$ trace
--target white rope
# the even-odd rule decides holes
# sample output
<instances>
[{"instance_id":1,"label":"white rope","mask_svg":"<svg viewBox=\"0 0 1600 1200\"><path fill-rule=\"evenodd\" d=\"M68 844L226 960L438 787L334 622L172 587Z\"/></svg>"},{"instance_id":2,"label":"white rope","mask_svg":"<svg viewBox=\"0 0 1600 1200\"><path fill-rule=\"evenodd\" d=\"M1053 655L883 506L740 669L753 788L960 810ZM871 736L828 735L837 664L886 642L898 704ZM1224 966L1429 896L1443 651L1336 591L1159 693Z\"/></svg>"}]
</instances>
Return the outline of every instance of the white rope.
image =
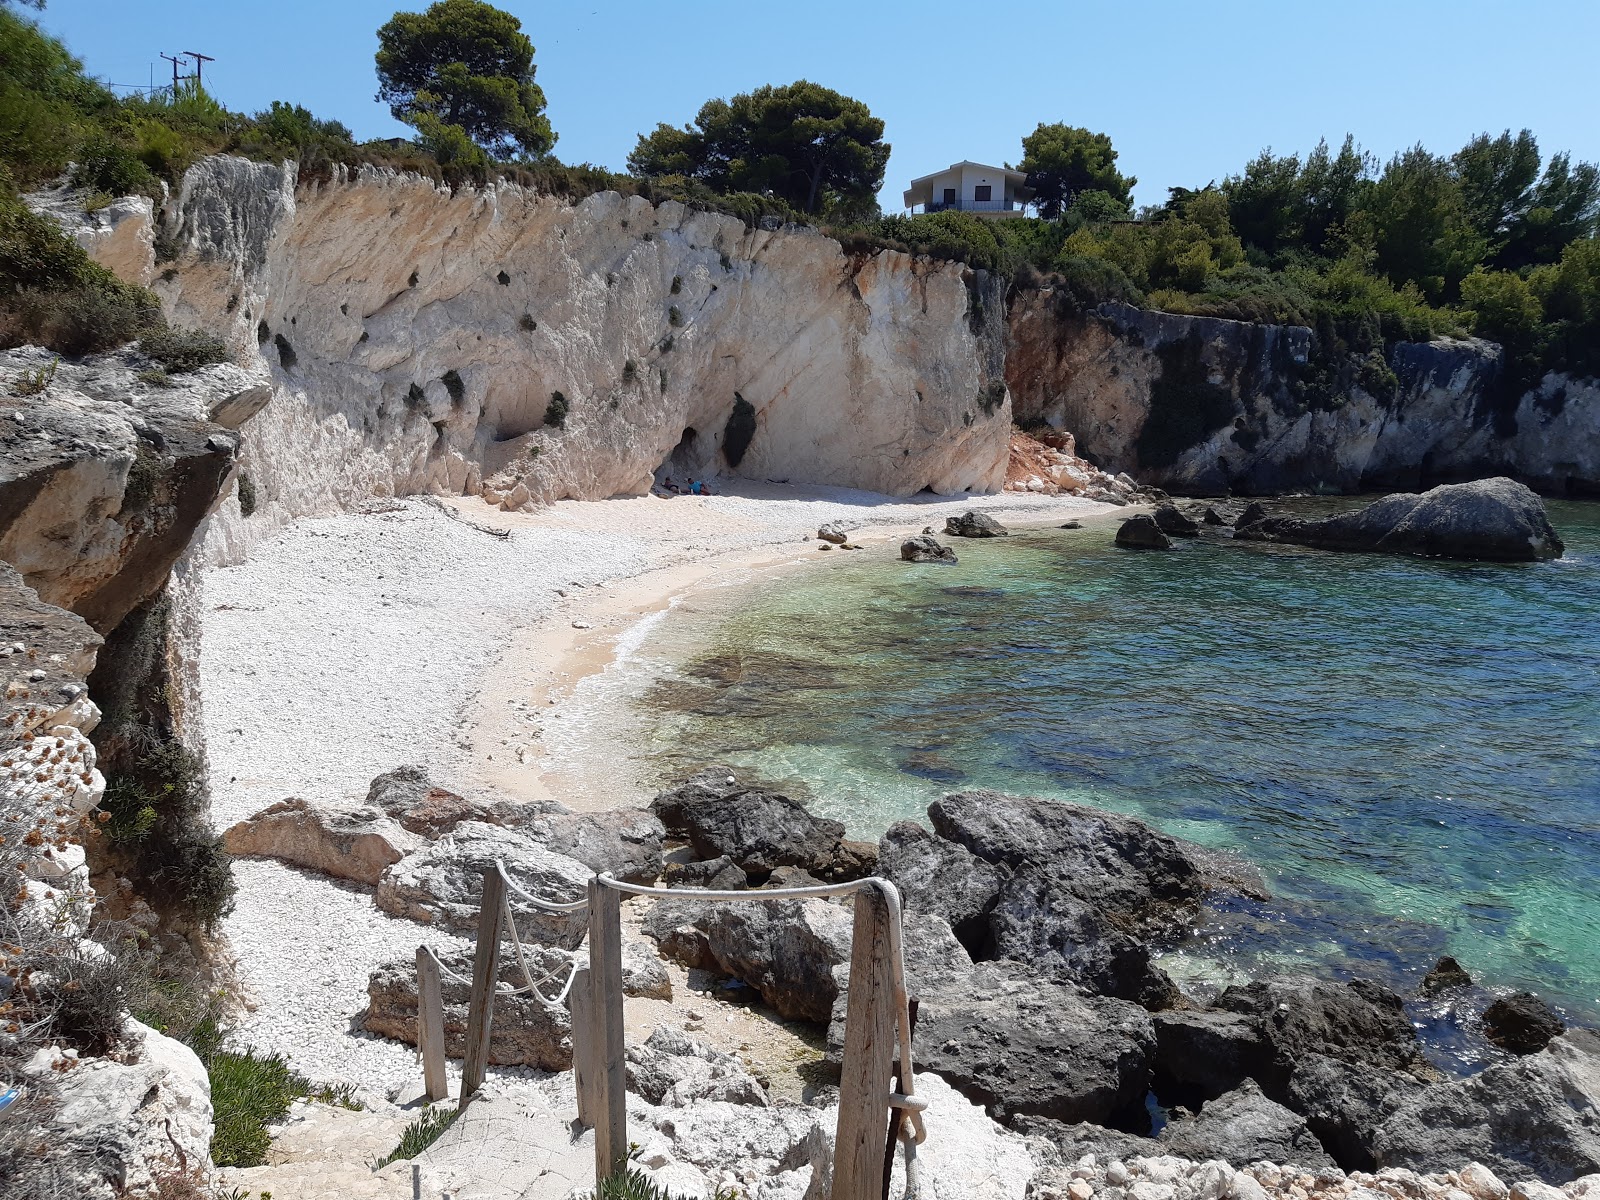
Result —
<instances>
[{"instance_id":1,"label":"white rope","mask_svg":"<svg viewBox=\"0 0 1600 1200\"><path fill-rule=\"evenodd\" d=\"M549 901L534 895L515 883L506 871L502 860L496 859L496 865L508 889L541 910L552 912L575 912L587 908L587 898L568 902Z\"/></svg>"},{"instance_id":2,"label":"white rope","mask_svg":"<svg viewBox=\"0 0 1600 1200\"><path fill-rule=\"evenodd\" d=\"M891 970L897 1013L901 1085L904 1091L890 1093L889 1105L905 1110L917 1144L926 1140L926 1133L921 1114L927 1101L914 1095L909 995L905 980L902 927L902 906L898 890L891 881L876 876L839 884L789 888L732 890L685 888L668 888L664 885L646 886L623 882L606 873L600 873L597 878L602 885L624 893L659 899L677 896L707 900L746 900L767 901L796 898L817 898L846 895L876 887L883 896L889 911L889 933Z\"/></svg>"},{"instance_id":3,"label":"white rope","mask_svg":"<svg viewBox=\"0 0 1600 1200\"><path fill-rule=\"evenodd\" d=\"M570 964L566 979L557 996L553 999L546 997L538 985L557 979L558 970L545 972L538 981L534 980L525 952L516 928L515 917L508 898L503 901L503 914L506 927L509 932L517 960L526 981L526 989L513 989L512 994L532 993L547 1009L559 1008L564 1002L577 971L576 959Z\"/></svg>"}]
</instances>

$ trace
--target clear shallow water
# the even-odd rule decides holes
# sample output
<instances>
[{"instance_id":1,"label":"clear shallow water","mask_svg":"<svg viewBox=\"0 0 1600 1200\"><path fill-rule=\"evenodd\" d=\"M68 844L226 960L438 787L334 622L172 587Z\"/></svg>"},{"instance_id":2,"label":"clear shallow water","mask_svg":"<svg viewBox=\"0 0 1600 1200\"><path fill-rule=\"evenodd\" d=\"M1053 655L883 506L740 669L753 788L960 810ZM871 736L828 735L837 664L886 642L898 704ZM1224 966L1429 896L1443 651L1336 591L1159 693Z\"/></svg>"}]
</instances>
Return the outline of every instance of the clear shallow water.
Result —
<instances>
[{"instance_id":1,"label":"clear shallow water","mask_svg":"<svg viewBox=\"0 0 1600 1200\"><path fill-rule=\"evenodd\" d=\"M1138 815L1174 835L1238 851L1262 867L1278 896L1270 906L1221 914L1207 936L1164 964L1177 975L1213 981L1290 962L1339 974L1374 974L1408 990L1439 954L1449 952L1489 985L1533 987L1588 1023L1600 1018L1600 505L1550 504L1551 517L1569 546L1564 561L1526 566L1481 565L1194 542L1173 554L1119 552L1108 529L1029 531L991 542L958 541L959 567L912 566L866 554L724 596L701 615L664 623L645 652L679 661L643 697L658 774L723 759L809 795L815 808L869 837L952 789L980 786L1082 801Z\"/></svg>"}]
</instances>

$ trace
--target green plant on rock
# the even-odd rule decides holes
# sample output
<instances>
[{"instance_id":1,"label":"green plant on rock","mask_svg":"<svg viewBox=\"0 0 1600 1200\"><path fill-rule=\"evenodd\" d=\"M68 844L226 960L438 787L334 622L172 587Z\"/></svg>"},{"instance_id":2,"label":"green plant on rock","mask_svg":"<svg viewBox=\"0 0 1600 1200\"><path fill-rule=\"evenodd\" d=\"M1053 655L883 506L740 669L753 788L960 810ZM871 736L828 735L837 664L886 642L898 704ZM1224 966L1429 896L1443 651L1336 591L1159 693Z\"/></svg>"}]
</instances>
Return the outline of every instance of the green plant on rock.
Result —
<instances>
[{"instance_id":1,"label":"green plant on rock","mask_svg":"<svg viewBox=\"0 0 1600 1200\"><path fill-rule=\"evenodd\" d=\"M603 1181L591 1195L589 1200L682 1200L663 1186L651 1180L642 1172L634 1167L628 1167ZM709 1200L740 1200L741 1193L734 1189L718 1187Z\"/></svg>"},{"instance_id":2,"label":"green plant on rock","mask_svg":"<svg viewBox=\"0 0 1600 1200\"><path fill-rule=\"evenodd\" d=\"M683 314L680 309L675 305L669 307L668 314L669 324L674 327L681 327L684 322Z\"/></svg>"},{"instance_id":3,"label":"green plant on rock","mask_svg":"<svg viewBox=\"0 0 1600 1200\"><path fill-rule=\"evenodd\" d=\"M375 1171L397 1161L414 1159L430 1147L454 1122L462 1111L458 1108L440 1108L430 1107L406 1127L395 1149L382 1158L374 1159L371 1165Z\"/></svg>"},{"instance_id":4,"label":"green plant on rock","mask_svg":"<svg viewBox=\"0 0 1600 1200\"><path fill-rule=\"evenodd\" d=\"M215 1127L211 1146L212 1158L217 1166L248 1167L262 1164L271 1141L266 1126L285 1116L294 1100L307 1096L312 1089L309 1080L293 1070L280 1054L258 1055L252 1048L241 1051L216 1050L207 1063L211 1085Z\"/></svg>"},{"instance_id":5,"label":"green plant on rock","mask_svg":"<svg viewBox=\"0 0 1600 1200\"><path fill-rule=\"evenodd\" d=\"M12 385L12 394L19 397L27 397L43 394L53 381L59 365L59 358L53 358L50 362L30 370L25 370Z\"/></svg>"},{"instance_id":6,"label":"green plant on rock","mask_svg":"<svg viewBox=\"0 0 1600 1200\"><path fill-rule=\"evenodd\" d=\"M570 408L569 402L561 391L553 391L544 418L544 425L564 430Z\"/></svg>"},{"instance_id":7,"label":"green plant on rock","mask_svg":"<svg viewBox=\"0 0 1600 1200\"><path fill-rule=\"evenodd\" d=\"M192 372L203 366L228 361L227 346L221 338L206 331L165 327L147 332L137 344L140 352L163 366L169 374Z\"/></svg>"},{"instance_id":8,"label":"green plant on rock","mask_svg":"<svg viewBox=\"0 0 1600 1200\"><path fill-rule=\"evenodd\" d=\"M249 475L241 471L238 479L237 494L241 515L249 518L256 511L258 503L258 494L256 485Z\"/></svg>"}]
</instances>

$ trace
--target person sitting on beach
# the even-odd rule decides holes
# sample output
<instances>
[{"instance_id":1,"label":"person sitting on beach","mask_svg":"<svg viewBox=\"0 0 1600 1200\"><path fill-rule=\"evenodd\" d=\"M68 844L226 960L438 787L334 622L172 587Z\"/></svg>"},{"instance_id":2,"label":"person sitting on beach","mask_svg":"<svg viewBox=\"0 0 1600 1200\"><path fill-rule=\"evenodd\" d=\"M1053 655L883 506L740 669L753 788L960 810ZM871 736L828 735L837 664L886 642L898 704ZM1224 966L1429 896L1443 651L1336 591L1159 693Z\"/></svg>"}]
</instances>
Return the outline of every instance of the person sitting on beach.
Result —
<instances>
[{"instance_id":1,"label":"person sitting on beach","mask_svg":"<svg viewBox=\"0 0 1600 1200\"><path fill-rule=\"evenodd\" d=\"M674 494L681 494L681 489L670 476L666 476L663 481L662 486L665 491Z\"/></svg>"},{"instance_id":2,"label":"person sitting on beach","mask_svg":"<svg viewBox=\"0 0 1600 1200\"><path fill-rule=\"evenodd\" d=\"M689 487L690 494L695 495L700 495L702 491L702 483L698 480L691 480Z\"/></svg>"}]
</instances>

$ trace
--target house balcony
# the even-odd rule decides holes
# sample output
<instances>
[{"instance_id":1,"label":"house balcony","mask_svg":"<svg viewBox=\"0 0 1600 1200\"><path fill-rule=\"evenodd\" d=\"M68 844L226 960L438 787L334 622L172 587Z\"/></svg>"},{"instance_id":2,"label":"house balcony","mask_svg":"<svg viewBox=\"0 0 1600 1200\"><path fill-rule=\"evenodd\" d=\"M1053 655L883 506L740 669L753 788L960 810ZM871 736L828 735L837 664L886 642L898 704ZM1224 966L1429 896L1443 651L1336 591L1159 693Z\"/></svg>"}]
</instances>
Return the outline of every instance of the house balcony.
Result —
<instances>
[{"instance_id":1,"label":"house balcony","mask_svg":"<svg viewBox=\"0 0 1600 1200\"><path fill-rule=\"evenodd\" d=\"M955 211L968 212L986 216L1024 216L1026 206L1021 202L1009 200L978 201L967 199L959 199L951 202L930 202L924 206L924 212L931 213L946 211Z\"/></svg>"}]
</instances>

